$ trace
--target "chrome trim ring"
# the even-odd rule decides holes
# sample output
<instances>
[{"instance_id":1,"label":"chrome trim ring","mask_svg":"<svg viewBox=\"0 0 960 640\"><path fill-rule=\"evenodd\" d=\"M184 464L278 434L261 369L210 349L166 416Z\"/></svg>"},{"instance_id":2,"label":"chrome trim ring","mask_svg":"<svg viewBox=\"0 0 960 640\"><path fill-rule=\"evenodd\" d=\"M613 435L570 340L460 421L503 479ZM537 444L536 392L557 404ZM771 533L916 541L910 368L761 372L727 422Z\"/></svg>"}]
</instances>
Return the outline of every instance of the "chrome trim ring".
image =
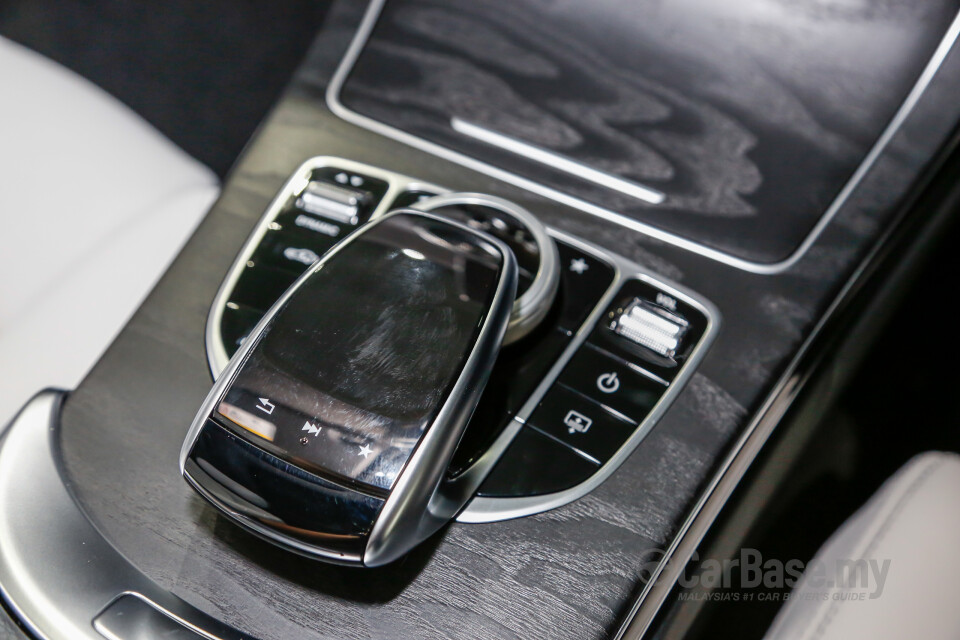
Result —
<instances>
[{"instance_id":1,"label":"chrome trim ring","mask_svg":"<svg viewBox=\"0 0 960 640\"><path fill-rule=\"evenodd\" d=\"M488 207L504 213L529 231L538 247L540 256L539 267L529 288L515 300L506 335L503 341L504 345L513 343L524 337L539 325L549 311L556 297L560 282L560 272L559 255L552 238L548 235L544 226L535 216L521 206L502 198L481 193L465 192L454 192L436 196L411 205L412 209L436 213L438 209L449 206L463 205Z\"/></svg>"}]
</instances>

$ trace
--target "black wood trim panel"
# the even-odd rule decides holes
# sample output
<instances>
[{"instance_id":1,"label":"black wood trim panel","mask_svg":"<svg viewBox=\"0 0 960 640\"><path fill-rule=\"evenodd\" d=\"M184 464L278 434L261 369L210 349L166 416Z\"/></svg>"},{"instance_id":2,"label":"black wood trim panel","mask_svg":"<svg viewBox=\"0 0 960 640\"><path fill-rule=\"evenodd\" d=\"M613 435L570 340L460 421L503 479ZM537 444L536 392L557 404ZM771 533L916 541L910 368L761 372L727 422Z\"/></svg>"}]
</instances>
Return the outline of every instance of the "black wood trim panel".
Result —
<instances>
[{"instance_id":1,"label":"black wood trim panel","mask_svg":"<svg viewBox=\"0 0 960 640\"><path fill-rule=\"evenodd\" d=\"M831 9L798 2L719 3L702 0L668 4L622 0L584 3L405 0L385 1L371 32L334 100L353 113L595 205L629 223L633 220L740 260L767 265L785 260L801 247L823 217L832 214L861 163L870 162L897 123L895 115L910 108L909 96L942 41L956 38L951 26L959 7L954 0L920 4L904 2ZM592 169L650 187L664 197L646 201L581 178L588 169L560 170L497 146L520 142Z\"/></svg>"}]
</instances>

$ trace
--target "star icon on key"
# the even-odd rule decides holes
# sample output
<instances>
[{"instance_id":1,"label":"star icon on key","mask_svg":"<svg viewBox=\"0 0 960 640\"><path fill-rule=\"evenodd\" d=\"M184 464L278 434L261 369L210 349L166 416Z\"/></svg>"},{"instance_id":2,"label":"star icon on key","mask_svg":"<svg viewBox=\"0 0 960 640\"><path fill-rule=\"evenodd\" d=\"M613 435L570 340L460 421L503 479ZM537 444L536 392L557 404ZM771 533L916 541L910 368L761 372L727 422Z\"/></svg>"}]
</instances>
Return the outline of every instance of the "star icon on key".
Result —
<instances>
[{"instance_id":1,"label":"star icon on key","mask_svg":"<svg viewBox=\"0 0 960 640\"><path fill-rule=\"evenodd\" d=\"M361 446L358 455L367 458L373 452L370 446L365 444L366 445Z\"/></svg>"},{"instance_id":2,"label":"star icon on key","mask_svg":"<svg viewBox=\"0 0 960 640\"><path fill-rule=\"evenodd\" d=\"M582 258L578 258L571 261L569 268L571 272L572 271L581 275L590 268L586 261Z\"/></svg>"}]
</instances>

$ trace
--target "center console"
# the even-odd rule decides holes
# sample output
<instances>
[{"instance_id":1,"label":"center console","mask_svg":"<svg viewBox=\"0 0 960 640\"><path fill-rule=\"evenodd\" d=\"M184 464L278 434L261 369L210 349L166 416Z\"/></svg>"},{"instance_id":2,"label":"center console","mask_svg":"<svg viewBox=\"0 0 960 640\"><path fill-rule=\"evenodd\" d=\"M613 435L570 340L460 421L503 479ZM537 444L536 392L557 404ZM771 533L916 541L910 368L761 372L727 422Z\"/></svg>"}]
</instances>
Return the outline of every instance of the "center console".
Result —
<instances>
[{"instance_id":1,"label":"center console","mask_svg":"<svg viewBox=\"0 0 960 640\"><path fill-rule=\"evenodd\" d=\"M688 380L718 330L719 314L707 300L618 255L569 234L549 228L540 239L519 223L509 224L502 215L494 220L515 243L514 254L527 257L519 271L518 304L538 286L542 271L557 271L559 291L547 303L537 322L517 339L508 333L484 391L448 469L449 477L473 476L477 494L456 517L462 522L487 522L545 511L579 498L607 478L644 438ZM422 180L340 158L317 157L298 168L273 201L237 257L212 306L206 329L206 344L212 374L217 377L266 312L313 263L351 231L394 210L409 206L451 217L454 210L474 228L492 227L482 209L530 216L510 202L478 194L461 195ZM245 403L231 408L226 422L252 433L275 432L275 425L253 426L273 417L269 401L250 393ZM289 420L299 432L305 416L291 416ZM338 306L345 303L334 296L327 304ZM553 247L560 261L554 266ZM540 226L534 217L528 227Z\"/></svg>"},{"instance_id":2,"label":"center console","mask_svg":"<svg viewBox=\"0 0 960 640\"><path fill-rule=\"evenodd\" d=\"M208 638L638 638L648 632L685 563L825 353L826 335L901 235L931 223L932 210L910 208L947 151L960 115L955 98L960 79L955 3L893 3L885 11L836 14L761 2L753 13L689 2L683 15L612 1L594 9L539 3L441 3L389 0L369 3L336 2L296 78L235 165L220 199L142 306L76 391L39 396L8 429L0 446L0 504L14 504L31 517L0 517L0 588L11 611L38 637L135 638L138 628ZM440 277L428 288L461 323L411 320L419 302L401 278ZM443 391L417 403L389 383L403 378L407 390L428 379ZM402 541L396 553L367 555L370 540ZM416 423L388 413L408 401L421 409ZM644 65L627 69L615 55L621 43ZM365 245L364 259L339 255L351 241ZM320 492L338 514L316 512ZM891 42L885 66L874 42ZM387 366L402 346L409 357ZM486 356L483 376L469 370ZM324 341L302 341L322 329ZM845 102L853 85L865 91Z\"/></svg>"}]
</instances>

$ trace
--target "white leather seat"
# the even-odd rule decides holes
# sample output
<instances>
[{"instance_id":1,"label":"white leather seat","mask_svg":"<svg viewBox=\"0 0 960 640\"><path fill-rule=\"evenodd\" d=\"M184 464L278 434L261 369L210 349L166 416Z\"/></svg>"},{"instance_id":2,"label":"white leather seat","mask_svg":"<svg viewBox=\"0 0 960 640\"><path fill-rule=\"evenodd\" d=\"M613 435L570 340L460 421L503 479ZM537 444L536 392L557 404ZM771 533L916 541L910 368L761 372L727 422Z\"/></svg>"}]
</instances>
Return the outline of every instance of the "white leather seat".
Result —
<instances>
[{"instance_id":1,"label":"white leather seat","mask_svg":"<svg viewBox=\"0 0 960 640\"><path fill-rule=\"evenodd\" d=\"M810 564L765 637L771 640L843 640L866 638L873 640L916 638L931 640L960 638L960 608L956 603L960 582L960 456L944 453L927 453L914 458L884 484L876 494L827 541ZM842 586L817 584L818 580L831 579L839 562L851 566L859 560L874 561L873 568L865 564L868 577L851 572ZM826 571L820 579L810 570L814 562L821 562ZM880 580L884 561L889 561L885 576Z\"/></svg>"},{"instance_id":2,"label":"white leather seat","mask_svg":"<svg viewBox=\"0 0 960 640\"><path fill-rule=\"evenodd\" d=\"M0 238L0 426L34 393L47 386L74 388L146 295L219 193L218 178L125 106L76 74L6 39L0 37Z\"/></svg>"}]
</instances>

